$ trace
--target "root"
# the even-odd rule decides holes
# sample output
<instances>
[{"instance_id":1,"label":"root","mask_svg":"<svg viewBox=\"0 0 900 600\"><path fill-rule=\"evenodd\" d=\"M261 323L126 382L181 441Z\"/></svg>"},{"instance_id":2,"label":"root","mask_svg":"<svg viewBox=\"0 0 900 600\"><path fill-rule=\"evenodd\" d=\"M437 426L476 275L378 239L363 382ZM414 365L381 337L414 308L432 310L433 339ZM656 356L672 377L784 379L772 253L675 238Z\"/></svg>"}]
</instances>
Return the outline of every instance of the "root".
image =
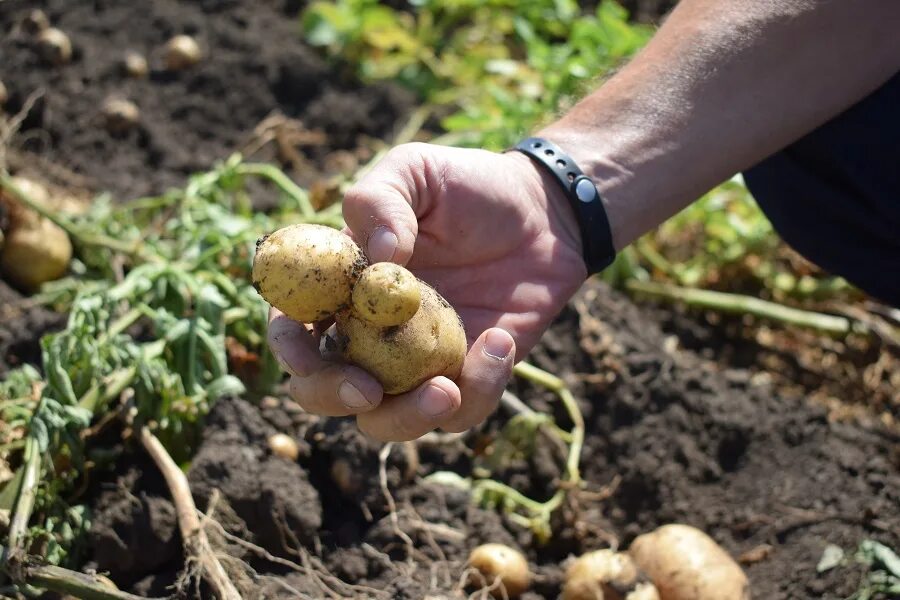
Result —
<instances>
[{"instance_id":1,"label":"root","mask_svg":"<svg viewBox=\"0 0 900 600\"><path fill-rule=\"evenodd\" d=\"M215 595L221 600L241 600L241 596L217 558L201 525L186 477L156 437L144 425L140 436L142 444L164 476L174 502L180 531L189 565L196 564L200 576L204 578L212 588Z\"/></svg>"}]
</instances>

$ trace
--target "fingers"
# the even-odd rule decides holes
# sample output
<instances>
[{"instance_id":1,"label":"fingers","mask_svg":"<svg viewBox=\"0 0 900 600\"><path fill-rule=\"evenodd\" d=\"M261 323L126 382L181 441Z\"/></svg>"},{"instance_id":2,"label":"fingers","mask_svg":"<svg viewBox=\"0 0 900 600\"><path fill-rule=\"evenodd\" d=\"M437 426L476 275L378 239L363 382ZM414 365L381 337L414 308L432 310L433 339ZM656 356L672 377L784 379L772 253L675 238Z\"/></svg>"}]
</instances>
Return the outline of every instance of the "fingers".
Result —
<instances>
[{"instance_id":1,"label":"fingers","mask_svg":"<svg viewBox=\"0 0 900 600\"><path fill-rule=\"evenodd\" d=\"M275 308L270 308L267 335L268 345L276 359L283 369L291 375L306 376L320 368L322 361L317 345L317 341L307 327L291 319Z\"/></svg>"},{"instance_id":2,"label":"fingers","mask_svg":"<svg viewBox=\"0 0 900 600\"><path fill-rule=\"evenodd\" d=\"M467 355L462 373L456 384L444 377L436 377L411 392L390 399L371 411L356 415L359 428L372 437L381 441L405 441L415 439L439 427L451 431L462 431L484 420L495 408L511 374L514 358L514 340L505 330L494 328L482 334L474 344Z\"/></svg>"},{"instance_id":3,"label":"fingers","mask_svg":"<svg viewBox=\"0 0 900 600\"><path fill-rule=\"evenodd\" d=\"M418 231L417 219L414 209L420 200L419 191L428 187L424 184L429 172L426 156L428 144L404 144L393 149L367 174L344 195L343 216L354 237L365 249L371 262L389 261L405 265L412 255Z\"/></svg>"},{"instance_id":4,"label":"fingers","mask_svg":"<svg viewBox=\"0 0 900 600\"><path fill-rule=\"evenodd\" d=\"M413 391L390 398L376 409L356 415L358 426L363 432L380 441L406 441L415 439L434 429L459 409L461 402L460 389L449 379L440 375L426 382Z\"/></svg>"},{"instance_id":5,"label":"fingers","mask_svg":"<svg viewBox=\"0 0 900 600\"><path fill-rule=\"evenodd\" d=\"M381 404L382 390L380 384L363 370L350 365L338 363L325 363L324 367L309 376L303 377L293 376L290 381L290 396L308 412L323 416L347 416L371 411Z\"/></svg>"},{"instance_id":6,"label":"fingers","mask_svg":"<svg viewBox=\"0 0 900 600\"><path fill-rule=\"evenodd\" d=\"M441 425L444 430L452 432L464 431L482 422L495 411L511 375L515 357L515 342L509 333L499 328L493 328L484 332L472 346L467 355L463 371L458 381L463 400L462 406L453 416Z\"/></svg>"},{"instance_id":7,"label":"fingers","mask_svg":"<svg viewBox=\"0 0 900 600\"><path fill-rule=\"evenodd\" d=\"M317 339L307 327L290 319L274 307L270 312L268 331L268 343L276 359L285 371L291 374L290 391L292 398L308 412L325 416L347 416L370 410L379 405L382 398L382 387L373 377L360 368L341 363L335 363L324 360L319 352Z\"/></svg>"}]
</instances>

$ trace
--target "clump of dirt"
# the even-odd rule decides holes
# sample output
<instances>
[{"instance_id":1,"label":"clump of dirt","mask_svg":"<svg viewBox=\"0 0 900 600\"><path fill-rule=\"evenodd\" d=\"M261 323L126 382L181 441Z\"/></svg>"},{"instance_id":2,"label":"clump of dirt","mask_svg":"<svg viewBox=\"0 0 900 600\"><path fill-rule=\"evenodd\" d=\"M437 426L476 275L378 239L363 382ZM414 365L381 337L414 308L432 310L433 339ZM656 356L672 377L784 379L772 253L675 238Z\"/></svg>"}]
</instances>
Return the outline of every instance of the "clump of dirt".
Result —
<instances>
[{"instance_id":1,"label":"clump of dirt","mask_svg":"<svg viewBox=\"0 0 900 600\"><path fill-rule=\"evenodd\" d=\"M363 88L351 80L343 78L301 40L296 2L241 2L230 0L131 2L74 3L63 0L14 0L0 3L0 78L10 91L6 109L11 114L20 110L34 93L40 94L19 132L20 148L39 154L88 178L87 187L110 191L120 198L162 193L169 187L181 185L188 174L207 169L216 161L239 149L255 153L267 137L287 145L278 152L296 171L310 175L311 165L321 166L332 150L358 147L367 138L387 137L412 101L410 95L389 84ZM66 32L73 44L73 58L70 64L52 66L41 59L32 36L21 29L22 19L34 8L44 9L52 25ZM171 73L164 68L163 48L167 40L180 33L196 37L203 51L203 59L193 68ZM103 125L101 106L110 96L134 101L141 113L137 127L111 134ZM129 78L124 71L123 59L129 51L143 54L151 68L147 78ZM253 136L254 128L272 114L300 121L287 127L274 127ZM259 156L273 159L276 153L270 149Z\"/></svg>"}]
</instances>

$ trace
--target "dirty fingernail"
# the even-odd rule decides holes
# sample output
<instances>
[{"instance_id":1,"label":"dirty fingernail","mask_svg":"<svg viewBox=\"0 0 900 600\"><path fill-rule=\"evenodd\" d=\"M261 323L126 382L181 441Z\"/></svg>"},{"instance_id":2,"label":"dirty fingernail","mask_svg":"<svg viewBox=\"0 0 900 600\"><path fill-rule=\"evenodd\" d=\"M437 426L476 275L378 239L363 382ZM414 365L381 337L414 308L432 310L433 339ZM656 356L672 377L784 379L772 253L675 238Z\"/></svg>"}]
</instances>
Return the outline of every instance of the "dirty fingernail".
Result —
<instances>
[{"instance_id":1,"label":"dirty fingernail","mask_svg":"<svg viewBox=\"0 0 900 600\"><path fill-rule=\"evenodd\" d=\"M430 385L423 389L420 393L417 403L418 410L424 415L429 418L433 418L441 416L451 410L452 406L452 402L448 394L440 388L434 385Z\"/></svg>"},{"instance_id":2,"label":"dirty fingernail","mask_svg":"<svg viewBox=\"0 0 900 600\"><path fill-rule=\"evenodd\" d=\"M371 406L369 402L356 386L348 381L344 381L338 388L338 395L343 405L350 409L359 409Z\"/></svg>"},{"instance_id":3,"label":"dirty fingernail","mask_svg":"<svg viewBox=\"0 0 900 600\"><path fill-rule=\"evenodd\" d=\"M390 261L393 257L395 253L399 242L397 237L391 230L384 226L380 226L375 229L369 237L367 244L367 250L368 256L371 262L383 262Z\"/></svg>"},{"instance_id":4,"label":"dirty fingernail","mask_svg":"<svg viewBox=\"0 0 900 600\"><path fill-rule=\"evenodd\" d=\"M486 336L483 347L483 351L489 356L496 359L501 360L505 359L511 351L513 346L513 341L510 335L500 330L490 330Z\"/></svg>"}]
</instances>

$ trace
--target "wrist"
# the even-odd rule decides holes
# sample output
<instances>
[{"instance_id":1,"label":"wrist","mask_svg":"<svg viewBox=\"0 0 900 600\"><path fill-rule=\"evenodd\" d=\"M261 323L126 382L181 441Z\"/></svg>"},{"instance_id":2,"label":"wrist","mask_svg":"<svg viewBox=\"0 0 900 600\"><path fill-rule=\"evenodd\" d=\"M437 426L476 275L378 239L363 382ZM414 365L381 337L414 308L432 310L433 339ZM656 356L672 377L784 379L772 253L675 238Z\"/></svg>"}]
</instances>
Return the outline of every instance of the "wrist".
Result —
<instances>
[{"instance_id":1,"label":"wrist","mask_svg":"<svg viewBox=\"0 0 900 600\"><path fill-rule=\"evenodd\" d=\"M576 216L564 191L558 182L543 168L538 165L530 158L524 154L517 152L508 152L505 156L517 163L522 173L526 175L527 184L531 191L530 196L536 199L548 216L552 232L571 248L581 257L583 250L582 238Z\"/></svg>"}]
</instances>

